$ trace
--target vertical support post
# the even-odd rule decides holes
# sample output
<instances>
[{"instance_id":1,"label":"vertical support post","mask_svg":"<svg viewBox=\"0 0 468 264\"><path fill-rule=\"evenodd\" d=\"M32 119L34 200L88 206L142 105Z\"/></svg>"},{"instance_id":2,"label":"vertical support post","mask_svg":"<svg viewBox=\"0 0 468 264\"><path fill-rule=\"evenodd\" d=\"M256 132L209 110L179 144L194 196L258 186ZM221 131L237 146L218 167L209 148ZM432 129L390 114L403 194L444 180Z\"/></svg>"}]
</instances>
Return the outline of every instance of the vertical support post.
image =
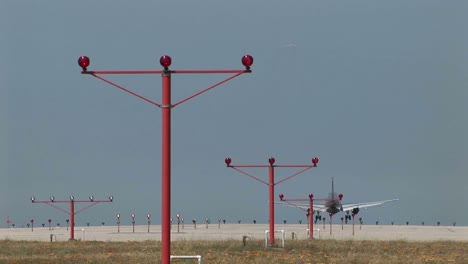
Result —
<instances>
[{"instance_id":1,"label":"vertical support post","mask_svg":"<svg viewBox=\"0 0 468 264\"><path fill-rule=\"evenodd\" d=\"M332 235L332 220L333 214L330 213L329 215L330 217L330 221L329 219L330 223L329 222L330 225L330 235Z\"/></svg>"},{"instance_id":2,"label":"vertical support post","mask_svg":"<svg viewBox=\"0 0 468 264\"><path fill-rule=\"evenodd\" d=\"M352 213L352 234L354 237L355 231L354 232L355 224L354 219L355 215L356 214Z\"/></svg>"},{"instance_id":3,"label":"vertical support post","mask_svg":"<svg viewBox=\"0 0 468 264\"><path fill-rule=\"evenodd\" d=\"M117 225L118 229L117 230L119 234L120 232L120 214L116 214L117 220Z\"/></svg>"},{"instance_id":4,"label":"vertical support post","mask_svg":"<svg viewBox=\"0 0 468 264\"><path fill-rule=\"evenodd\" d=\"M269 241L269 245L272 246L274 245L274 226L275 222L274 215L275 215L274 210L274 184L275 186L274 179L274 167L272 163L269 168L269 195L270 219L269 224L270 232Z\"/></svg>"},{"instance_id":5,"label":"vertical support post","mask_svg":"<svg viewBox=\"0 0 468 264\"><path fill-rule=\"evenodd\" d=\"M170 222L171 182L170 176L171 170L171 73L166 70L162 74L162 148L162 221L161 219L162 227L161 254L162 264L170 264L170 230L171 226Z\"/></svg>"},{"instance_id":6,"label":"vertical support post","mask_svg":"<svg viewBox=\"0 0 468 264\"><path fill-rule=\"evenodd\" d=\"M309 209L310 207L309 214L309 237L312 241L313 237L313 216L314 212L313 207L313 200L311 197L309 204Z\"/></svg>"},{"instance_id":7,"label":"vertical support post","mask_svg":"<svg viewBox=\"0 0 468 264\"><path fill-rule=\"evenodd\" d=\"M73 200L71 200L70 203L70 239L71 241L75 240L74 237L75 219L75 210L74 205L75 205Z\"/></svg>"}]
</instances>

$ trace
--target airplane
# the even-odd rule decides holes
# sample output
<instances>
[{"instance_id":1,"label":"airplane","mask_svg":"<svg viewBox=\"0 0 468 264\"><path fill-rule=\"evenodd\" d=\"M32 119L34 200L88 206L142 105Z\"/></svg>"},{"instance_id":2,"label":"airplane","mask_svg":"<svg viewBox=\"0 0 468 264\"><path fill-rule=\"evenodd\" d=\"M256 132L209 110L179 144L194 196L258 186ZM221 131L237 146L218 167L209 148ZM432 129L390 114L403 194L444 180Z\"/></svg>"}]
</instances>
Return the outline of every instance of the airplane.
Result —
<instances>
[{"instance_id":1,"label":"airplane","mask_svg":"<svg viewBox=\"0 0 468 264\"><path fill-rule=\"evenodd\" d=\"M334 189L334 181L332 176L332 188L327 199L312 199L315 201L325 201L325 204L313 204L313 213L317 213L315 217L315 224L318 220L322 220L320 212L328 212L331 220L332 216L340 212L346 212L345 221L351 220L351 217L359 213L360 208L366 209L369 207L381 205L390 202L398 201L400 199L394 199L379 201L372 202L352 203L346 204L341 202L343 195L341 194L337 194ZM307 211L309 210L309 204L297 203L282 201L278 202L277 203L298 208ZM280 195L280 199L282 200L282 195Z\"/></svg>"}]
</instances>

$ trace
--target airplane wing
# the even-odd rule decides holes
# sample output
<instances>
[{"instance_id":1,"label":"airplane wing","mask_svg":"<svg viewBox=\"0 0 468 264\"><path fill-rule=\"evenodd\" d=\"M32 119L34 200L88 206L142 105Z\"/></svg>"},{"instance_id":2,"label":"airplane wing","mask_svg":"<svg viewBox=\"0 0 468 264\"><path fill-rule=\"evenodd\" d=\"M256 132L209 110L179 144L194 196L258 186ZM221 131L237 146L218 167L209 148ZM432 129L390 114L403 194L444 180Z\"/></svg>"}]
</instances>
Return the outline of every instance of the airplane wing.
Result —
<instances>
[{"instance_id":1,"label":"airplane wing","mask_svg":"<svg viewBox=\"0 0 468 264\"><path fill-rule=\"evenodd\" d=\"M387 200L372 202L360 203L346 204L342 204L342 211L347 211L351 210L355 208L361 208L366 209L369 207L381 205L386 203L391 202L397 201L400 199L390 199L392 200Z\"/></svg>"},{"instance_id":2,"label":"airplane wing","mask_svg":"<svg viewBox=\"0 0 468 264\"><path fill-rule=\"evenodd\" d=\"M276 204L279 204L284 205L289 207L293 207L301 209L306 210L309 208L309 204L303 203L289 203L281 201L275 201ZM326 212L327 209L325 205L315 205L314 203L313 207L314 211Z\"/></svg>"}]
</instances>

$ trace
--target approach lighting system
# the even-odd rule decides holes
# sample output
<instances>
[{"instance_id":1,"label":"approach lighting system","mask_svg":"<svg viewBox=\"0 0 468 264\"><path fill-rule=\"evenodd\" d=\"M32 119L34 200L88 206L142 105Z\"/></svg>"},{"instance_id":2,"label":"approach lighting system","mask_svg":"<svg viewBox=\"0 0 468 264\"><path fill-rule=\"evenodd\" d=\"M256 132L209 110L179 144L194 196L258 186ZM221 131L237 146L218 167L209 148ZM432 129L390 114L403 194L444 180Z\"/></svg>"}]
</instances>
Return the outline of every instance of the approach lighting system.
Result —
<instances>
[{"instance_id":1,"label":"approach lighting system","mask_svg":"<svg viewBox=\"0 0 468 264\"><path fill-rule=\"evenodd\" d=\"M268 164L255 164L231 165L231 158L226 158L225 162L228 168L231 168L255 180L268 186L269 190L269 239L267 245L271 246L275 246L275 242L274 233L275 233L274 226L275 211L274 207L275 201L274 202L275 192L275 186L300 174L305 172L310 169L316 167L316 164L275 164L276 160L271 156L268 160ZM300 168L300 170L293 174L278 181L275 181L275 176L274 176L276 168ZM249 173L242 170L242 168L268 168L269 179L266 181ZM281 201L287 201L284 197L284 195L280 193L279 197ZM248 57L244 56L246 63L252 64ZM313 199L310 199L311 204ZM243 61L245 66L244 59ZM311 160L315 160L315 158Z\"/></svg>"},{"instance_id":2,"label":"approach lighting system","mask_svg":"<svg viewBox=\"0 0 468 264\"><path fill-rule=\"evenodd\" d=\"M246 68L246 70L250 70L250 66L252 66L253 62L253 57L250 55L244 55L242 58L242 63Z\"/></svg>"},{"instance_id":3,"label":"approach lighting system","mask_svg":"<svg viewBox=\"0 0 468 264\"><path fill-rule=\"evenodd\" d=\"M241 61L244 66L237 69L223 69L205 70L201 69L187 70L173 70L169 69L172 65L172 59L169 55L164 55L158 60L163 69L155 70L120 70L86 71L90 64L90 59L85 56L79 57L78 64L82 70L80 74L92 76L153 105L160 108L162 113L162 130L161 187L161 264L170 264L170 252L171 224L170 222L171 202L171 109L207 92L241 75L252 72L250 69L253 63L253 58L249 55L245 55ZM226 77L222 80L208 87L178 101L172 103L171 96L171 80L172 76L178 74L229 74L230 76ZM162 81L162 91L161 101L157 102L137 93L103 77L102 75L120 75L133 74L137 75L146 74L160 74Z\"/></svg>"},{"instance_id":4,"label":"approach lighting system","mask_svg":"<svg viewBox=\"0 0 468 264\"><path fill-rule=\"evenodd\" d=\"M83 71L87 71L87 67L90 65L90 61L89 57L85 56L80 56L78 60L78 63L80 67L81 67Z\"/></svg>"},{"instance_id":5,"label":"approach lighting system","mask_svg":"<svg viewBox=\"0 0 468 264\"><path fill-rule=\"evenodd\" d=\"M313 165L316 167L319 161L320 160L316 157L315 156L312 160Z\"/></svg>"},{"instance_id":6,"label":"approach lighting system","mask_svg":"<svg viewBox=\"0 0 468 264\"><path fill-rule=\"evenodd\" d=\"M167 55L163 55L162 57L161 55L160 62L161 66L163 66L165 71L167 71L172 62L172 61L171 57Z\"/></svg>"},{"instance_id":7,"label":"approach lighting system","mask_svg":"<svg viewBox=\"0 0 468 264\"><path fill-rule=\"evenodd\" d=\"M304 198L286 199L283 194L280 194L280 197L281 201L285 202L291 206L293 206L306 212L306 214L308 221L308 230L309 228L308 236L309 234L309 239L313 239L313 227L314 223L313 219L314 209L314 204L313 206L314 201L327 201L331 199L327 198L314 198L314 194L310 194L309 193L308 198ZM289 203L294 201L295 202L308 202L308 208L304 208L297 205L298 204L291 203ZM315 219L321 219L321 218L318 211ZM309 165L311 169L313 167Z\"/></svg>"},{"instance_id":8,"label":"approach lighting system","mask_svg":"<svg viewBox=\"0 0 468 264\"><path fill-rule=\"evenodd\" d=\"M75 225L75 215L91 207L100 203L107 202L112 202L108 200L101 200L97 199L92 195L88 196L89 200L83 200L77 199L72 195L70 195L68 200L66 199L62 199L56 200L54 196L50 196L50 200L36 200L34 196L31 197L31 201L35 204L46 204L54 208L67 214L70 218L66 220L67 222L67 230L70 229L70 241L74 241ZM75 212L75 207L77 203L89 203L89 205L80 209ZM69 204L70 211L68 211L60 207L59 204ZM51 225L51 219L49 219L49 229L51 228L50 223ZM70 223L70 228L68 228L68 223Z\"/></svg>"},{"instance_id":9,"label":"approach lighting system","mask_svg":"<svg viewBox=\"0 0 468 264\"><path fill-rule=\"evenodd\" d=\"M275 162L275 159L272 157L270 157L268 161L269 162L272 167Z\"/></svg>"}]
</instances>

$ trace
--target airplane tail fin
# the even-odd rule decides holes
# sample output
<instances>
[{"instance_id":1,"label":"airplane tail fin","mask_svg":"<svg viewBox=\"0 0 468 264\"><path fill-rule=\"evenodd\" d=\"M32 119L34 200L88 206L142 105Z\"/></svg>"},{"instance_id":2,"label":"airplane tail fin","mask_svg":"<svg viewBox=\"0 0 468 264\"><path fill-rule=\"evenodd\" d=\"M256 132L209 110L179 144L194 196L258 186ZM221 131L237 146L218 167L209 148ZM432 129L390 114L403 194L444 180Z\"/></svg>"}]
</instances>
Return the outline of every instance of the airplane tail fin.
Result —
<instances>
[{"instance_id":1,"label":"airplane tail fin","mask_svg":"<svg viewBox=\"0 0 468 264\"><path fill-rule=\"evenodd\" d=\"M332 194L334 194L334 180L332 176Z\"/></svg>"}]
</instances>

